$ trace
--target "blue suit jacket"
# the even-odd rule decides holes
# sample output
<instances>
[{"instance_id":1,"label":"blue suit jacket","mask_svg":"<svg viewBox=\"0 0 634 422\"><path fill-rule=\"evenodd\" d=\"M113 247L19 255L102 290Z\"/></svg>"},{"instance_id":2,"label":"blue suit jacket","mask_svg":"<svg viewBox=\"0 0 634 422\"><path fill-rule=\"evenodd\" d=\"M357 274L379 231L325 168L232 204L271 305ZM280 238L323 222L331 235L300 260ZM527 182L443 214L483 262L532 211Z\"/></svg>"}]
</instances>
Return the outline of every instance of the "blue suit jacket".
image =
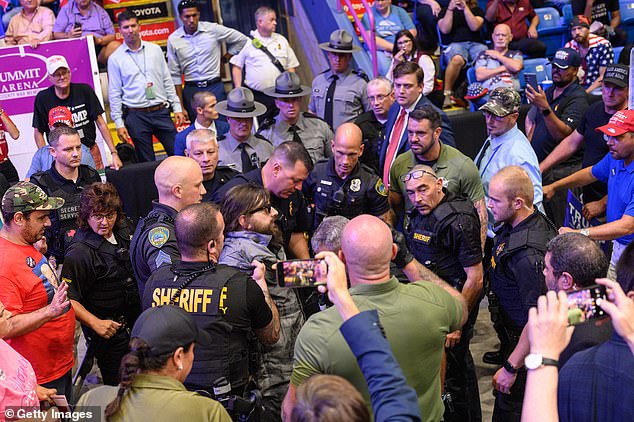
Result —
<instances>
[{"instance_id":1,"label":"blue suit jacket","mask_svg":"<svg viewBox=\"0 0 634 422\"><path fill-rule=\"evenodd\" d=\"M185 156L184 151L186 148L186 137L191 131L195 129L194 122L191 125L176 135L175 140L174 155L181 156ZM218 137L225 134L229 131L229 126L226 122L219 120L214 120L217 132Z\"/></svg>"},{"instance_id":2,"label":"blue suit jacket","mask_svg":"<svg viewBox=\"0 0 634 422\"><path fill-rule=\"evenodd\" d=\"M396 102L390 107L386 124L386 133L385 138L380 147L379 154L379 175L383 175L383 169L390 137L397 118L400 111L400 105ZM414 108L419 108L425 105L430 105L441 114L441 123L442 131L439 139L445 144L455 147L454 135L450 120L447 115L423 95ZM407 130L405 130L400 140L396 156L409 150L410 146L408 141Z\"/></svg>"}]
</instances>

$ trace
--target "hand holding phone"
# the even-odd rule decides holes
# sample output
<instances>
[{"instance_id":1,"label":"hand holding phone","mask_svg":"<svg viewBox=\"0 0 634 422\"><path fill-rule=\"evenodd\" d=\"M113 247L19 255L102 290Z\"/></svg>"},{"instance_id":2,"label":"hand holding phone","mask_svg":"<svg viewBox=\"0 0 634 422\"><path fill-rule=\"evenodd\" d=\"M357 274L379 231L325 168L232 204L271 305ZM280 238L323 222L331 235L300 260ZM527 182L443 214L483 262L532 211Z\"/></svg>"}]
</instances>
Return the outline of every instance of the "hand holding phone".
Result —
<instances>
[{"instance_id":1,"label":"hand holding phone","mask_svg":"<svg viewBox=\"0 0 634 422\"><path fill-rule=\"evenodd\" d=\"M538 86L537 77L536 73L525 73L524 75L525 81L527 86L531 86L535 91L538 91Z\"/></svg>"}]
</instances>

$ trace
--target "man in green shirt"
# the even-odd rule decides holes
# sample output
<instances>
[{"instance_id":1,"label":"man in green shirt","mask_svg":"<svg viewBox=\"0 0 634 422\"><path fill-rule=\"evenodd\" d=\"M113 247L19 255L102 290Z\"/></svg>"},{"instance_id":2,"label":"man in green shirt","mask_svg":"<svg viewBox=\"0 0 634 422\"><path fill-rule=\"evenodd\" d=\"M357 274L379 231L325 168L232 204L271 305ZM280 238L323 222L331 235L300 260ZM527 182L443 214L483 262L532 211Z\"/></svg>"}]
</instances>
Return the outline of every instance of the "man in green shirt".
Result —
<instances>
[{"instance_id":1,"label":"man in green shirt","mask_svg":"<svg viewBox=\"0 0 634 422\"><path fill-rule=\"evenodd\" d=\"M440 135L442 131L440 115L432 106L424 106L410 113L407 129L410 150L399 155L395 160L390 170L390 183L389 202L396 215L395 225L398 220L403 221L404 213L410 211L413 207L406 193L405 184L400 178L406 174L417 164L429 165L433 169L438 177L443 179L444 185L448 192L468 197L473 203L480 217L482 242L486 237L487 219L488 215L484 198L484 191L479 173L473 161L455 148L440 142Z\"/></svg>"},{"instance_id":2,"label":"man in green shirt","mask_svg":"<svg viewBox=\"0 0 634 422\"><path fill-rule=\"evenodd\" d=\"M438 278L428 277L433 282L421 281L409 284L402 284L389 274L390 261L397 252L389 227L377 217L362 214L350 221L344 228L339 256L346 265L351 287L350 292L353 300L360 310L377 309L388 340L410 386L416 390L420 409L426 421L441 420L443 413L443 406L440 394L440 367L446 334L462 327L467 317L466 302L458 292ZM296 341L293 370L290 387L282 409L287 417L295 402L295 388L315 374L332 374L341 376L353 384L364 396L369 407L370 400L366 383L356 360L339 331L342 320L336 309L331 308L312 316L303 327Z\"/></svg>"}]
</instances>

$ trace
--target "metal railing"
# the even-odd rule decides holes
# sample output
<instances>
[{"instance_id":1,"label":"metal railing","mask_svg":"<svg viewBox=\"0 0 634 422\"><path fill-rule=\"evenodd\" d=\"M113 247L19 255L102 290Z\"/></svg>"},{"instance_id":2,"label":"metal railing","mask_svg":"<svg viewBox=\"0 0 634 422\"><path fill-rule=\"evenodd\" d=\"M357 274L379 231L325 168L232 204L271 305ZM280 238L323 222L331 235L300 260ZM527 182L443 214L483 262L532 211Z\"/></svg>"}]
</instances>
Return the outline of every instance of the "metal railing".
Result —
<instances>
[{"instance_id":1,"label":"metal railing","mask_svg":"<svg viewBox=\"0 0 634 422\"><path fill-rule=\"evenodd\" d=\"M372 64L373 76L375 79L378 75L378 66L376 42L376 36L374 16L371 12L371 8L366 0L361 0L367 14L369 22L369 30L366 30L363 26L352 5L351 0L342 0L338 2L338 12L342 12L342 2L344 2L350 11L356 27L359 31L364 42L368 47Z\"/></svg>"}]
</instances>

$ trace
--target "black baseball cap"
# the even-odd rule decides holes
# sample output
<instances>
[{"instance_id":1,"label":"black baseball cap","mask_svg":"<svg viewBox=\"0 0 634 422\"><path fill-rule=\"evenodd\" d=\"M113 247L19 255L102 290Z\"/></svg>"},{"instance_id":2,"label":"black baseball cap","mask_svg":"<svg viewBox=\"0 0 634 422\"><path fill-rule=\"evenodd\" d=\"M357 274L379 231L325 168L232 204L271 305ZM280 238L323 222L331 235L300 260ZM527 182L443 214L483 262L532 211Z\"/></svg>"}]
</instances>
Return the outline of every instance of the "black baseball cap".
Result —
<instances>
[{"instance_id":1,"label":"black baseball cap","mask_svg":"<svg viewBox=\"0 0 634 422\"><path fill-rule=\"evenodd\" d=\"M629 66L621 64L614 64L612 65L608 65L604 74L603 82L609 82L613 84L622 88L629 86Z\"/></svg>"},{"instance_id":2,"label":"black baseball cap","mask_svg":"<svg viewBox=\"0 0 634 422\"><path fill-rule=\"evenodd\" d=\"M212 347L212 338L206 331L199 329L191 316L181 308L173 305L164 305L146 309L139 317L132 328L131 337L143 340L150 347L150 353L154 356L159 356L172 353L179 347L185 346L193 342L208 347Z\"/></svg>"}]
</instances>

